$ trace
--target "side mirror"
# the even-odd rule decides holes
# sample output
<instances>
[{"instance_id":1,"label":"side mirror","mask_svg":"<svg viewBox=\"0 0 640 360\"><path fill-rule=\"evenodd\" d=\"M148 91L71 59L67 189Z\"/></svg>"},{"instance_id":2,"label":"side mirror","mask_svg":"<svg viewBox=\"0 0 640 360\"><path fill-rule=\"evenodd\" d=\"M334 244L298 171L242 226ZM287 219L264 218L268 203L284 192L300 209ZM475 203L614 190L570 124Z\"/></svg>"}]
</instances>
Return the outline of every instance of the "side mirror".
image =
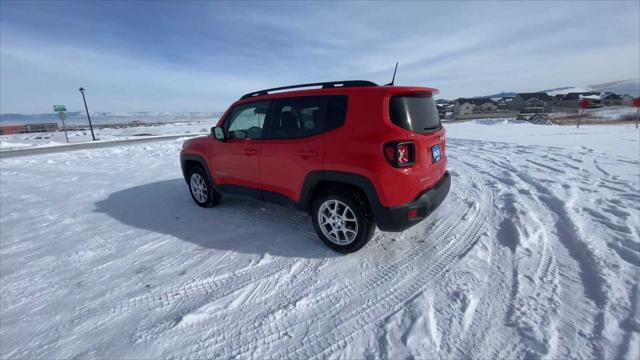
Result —
<instances>
[{"instance_id":1,"label":"side mirror","mask_svg":"<svg viewBox=\"0 0 640 360\"><path fill-rule=\"evenodd\" d=\"M211 133L217 141L218 140L224 140L225 138L225 136L223 128L221 127L216 126L211 128Z\"/></svg>"}]
</instances>

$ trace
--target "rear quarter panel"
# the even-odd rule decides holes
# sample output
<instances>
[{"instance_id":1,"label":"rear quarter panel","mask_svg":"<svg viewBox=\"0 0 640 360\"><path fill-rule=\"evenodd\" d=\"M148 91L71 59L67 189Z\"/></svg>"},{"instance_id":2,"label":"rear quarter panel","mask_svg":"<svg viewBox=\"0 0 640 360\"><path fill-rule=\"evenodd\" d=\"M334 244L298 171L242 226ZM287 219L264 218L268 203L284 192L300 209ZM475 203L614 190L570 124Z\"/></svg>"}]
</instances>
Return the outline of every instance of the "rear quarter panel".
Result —
<instances>
[{"instance_id":1,"label":"rear quarter panel","mask_svg":"<svg viewBox=\"0 0 640 360\"><path fill-rule=\"evenodd\" d=\"M375 188L381 205L391 207L404 204L413 201L419 194L435 185L444 173L447 161L444 150L444 129L430 134L420 134L405 130L392 123L389 117L389 99L394 91L425 91L425 88L378 87L359 91L349 95L347 118L343 127L327 133L325 140L325 170L341 171L362 175L369 179ZM383 147L386 142L412 140L416 146L415 165L405 168L395 168L388 163L384 155ZM434 163L431 156L431 146L442 142L443 154L441 161Z\"/></svg>"}]
</instances>

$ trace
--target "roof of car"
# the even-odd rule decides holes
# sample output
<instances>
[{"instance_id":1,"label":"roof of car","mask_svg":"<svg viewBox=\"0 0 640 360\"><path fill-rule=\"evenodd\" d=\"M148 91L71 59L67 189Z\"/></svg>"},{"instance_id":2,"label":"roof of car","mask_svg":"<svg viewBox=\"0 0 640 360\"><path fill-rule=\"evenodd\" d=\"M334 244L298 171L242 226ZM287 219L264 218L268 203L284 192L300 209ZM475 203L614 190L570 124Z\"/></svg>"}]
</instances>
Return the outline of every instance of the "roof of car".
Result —
<instances>
[{"instance_id":1,"label":"roof of car","mask_svg":"<svg viewBox=\"0 0 640 360\"><path fill-rule=\"evenodd\" d=\"M346 93L344 91L357 91L361 90L368 91L380 91L392 93L428 92L434 95L440 92L437 89L424 87L401 86L385 85L378 85L372 82L364 80L349 80L345 81L339 81L315 83L311 83L280 87L255 91L246 94L241 97L238 102L247 102L256 99L266 99L286 97L294 95L303 96Z\"/></svg>"}]
</instances>

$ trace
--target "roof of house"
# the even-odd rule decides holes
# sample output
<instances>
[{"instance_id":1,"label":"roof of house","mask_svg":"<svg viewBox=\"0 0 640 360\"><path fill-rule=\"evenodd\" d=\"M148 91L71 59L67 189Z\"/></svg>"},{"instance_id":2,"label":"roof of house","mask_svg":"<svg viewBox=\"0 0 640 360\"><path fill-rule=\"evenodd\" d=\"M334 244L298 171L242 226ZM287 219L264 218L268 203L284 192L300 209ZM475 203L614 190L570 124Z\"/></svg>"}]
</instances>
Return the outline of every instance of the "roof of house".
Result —
<instances>
[{"instance_id":1,"label":"roof of house","mask_svg":"<svg viewBox=\"0 0 640 360\"><path fill-rule=\"evenodd\" d=\"M601 96L599 95L580 95L580 99L583 100L581 99L597 100L601 100Z\"/></svg>"},{"instance_id":2,"label":"roof of house","mask_svg":"<svg viewBox=\"0 0 640 360\"><path fill-rule=\"evenodd\" d=\"M489 98L460 98L455 101L460 104L469 103L476 105L476 106L480 106L487 103L490 103L495 105L496 103L495 101Z\"/></svg>"},{"instance_id":3,"label":"roof of house","mask_svg":"<svg viewBox=\"0 0 640 360\"><path fill-rule=\"evenodd\" d=\"M537 92L535 93L518 93L517 96L519 96L525 101L535 98L536 98L543 101L551 101L554 99L546 93L544 92Z\"/></svg>"},{"instance_id":4,"label":"roof of house","mask_svg":"<svg viewBox=\"0 0 640 360\"><path fill-rule=\"evenodd\" d=\"M614 93L604 93L602 94L601 95L601 99L617 100L621 100L622 98L623 97L619 95Z\"/></svg>"},{"instance_id":5,"label":"roof of house","mask_svg":"<svg viewBox=\"0 0 640 360\"><path fill-rule=\"evenodd\" d=\"M572 93L565 94L562 100L577 100L583 96L599 95L601 93L595 92L570 92Z\"/></svg>"}]
</instances>

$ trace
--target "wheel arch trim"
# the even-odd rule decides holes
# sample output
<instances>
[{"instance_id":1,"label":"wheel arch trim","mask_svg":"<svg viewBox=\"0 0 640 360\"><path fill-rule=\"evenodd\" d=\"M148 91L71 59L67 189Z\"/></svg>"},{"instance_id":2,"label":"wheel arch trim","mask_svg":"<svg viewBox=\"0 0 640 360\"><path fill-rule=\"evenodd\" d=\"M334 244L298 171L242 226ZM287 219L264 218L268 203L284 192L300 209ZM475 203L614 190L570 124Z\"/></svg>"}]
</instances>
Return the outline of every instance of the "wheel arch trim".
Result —
<instances>
[{"instance_id":1,"label":"wheel arch trim","mask_svg":"<svg viewBox=\"0 0 640 360\"><path fill-rule=\"evenodd\" d=\"M207 176L209 181L216 190L217 187L209 170L207 163L203 157L199 155L193 154L181 154L180 157L181 168L185 182L189 183L188 175L187 170L187 162L192 161L199 163L204 170Z\"/></svg>"},{"instance_id":2,"label":"wheel arch trim","mask_svg":"<svg viewBox=\"0 0 640 360\"><path fill-rule=\"evenodd\" d=\"M385 222L384 217L385 208L381 204L374 186L369 179L361 175L353 173L337 171L323 170L325 171L311 171L305 178L301 191L298 206L305 211L310 212L312 204L314 190L318 184L325 181L330 182L341 183L359 188L365 195L370 207L376 222Z\"/></svg>"}]
</instances>

